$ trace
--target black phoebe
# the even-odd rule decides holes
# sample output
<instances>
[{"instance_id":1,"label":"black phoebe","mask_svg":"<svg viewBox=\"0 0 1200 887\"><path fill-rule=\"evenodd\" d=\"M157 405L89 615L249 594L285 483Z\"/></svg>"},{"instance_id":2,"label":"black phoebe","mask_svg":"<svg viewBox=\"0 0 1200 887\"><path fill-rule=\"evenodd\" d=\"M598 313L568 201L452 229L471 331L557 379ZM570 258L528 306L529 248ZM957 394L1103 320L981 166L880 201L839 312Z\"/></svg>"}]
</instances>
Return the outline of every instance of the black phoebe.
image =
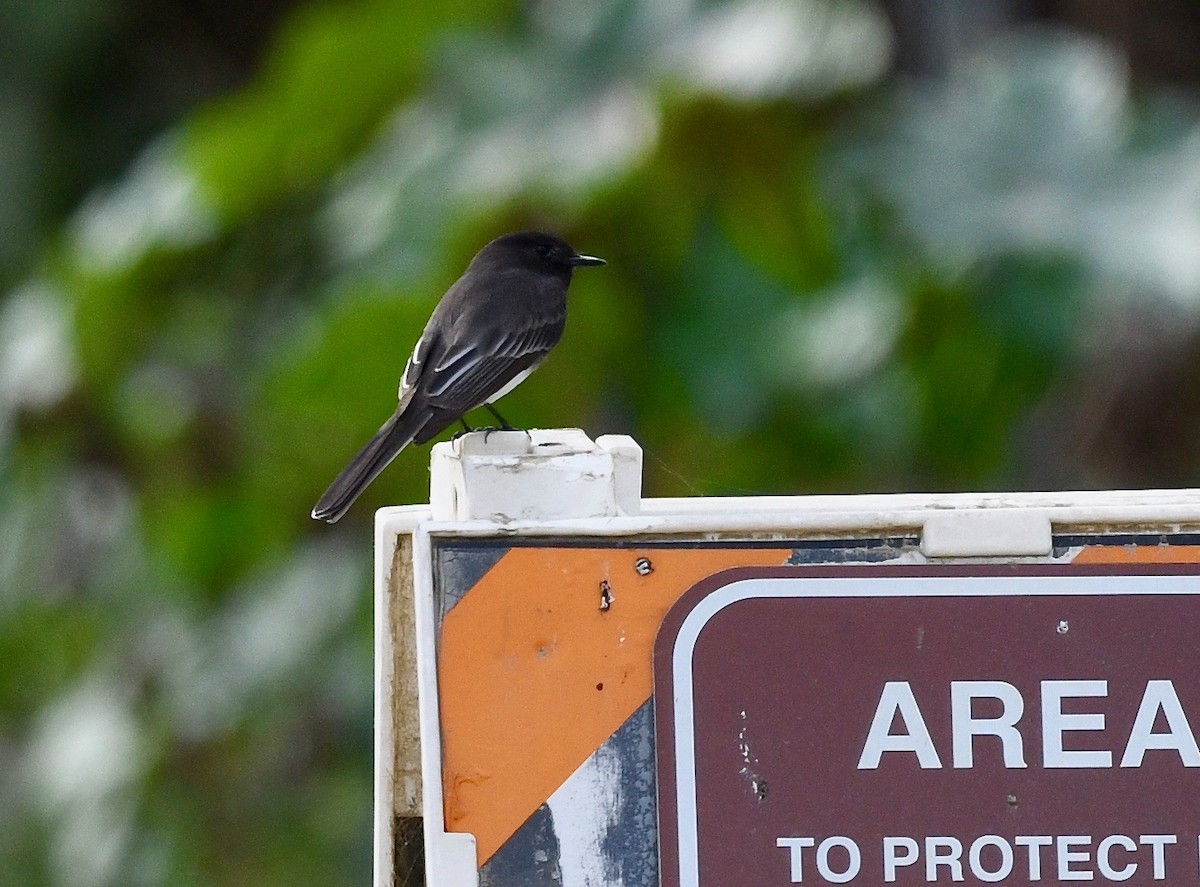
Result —
<instances>
[{"instance_id":1,"label":"black phoebe","mask_svg":"<svg viewBox=\"0 0 1200 887\"><path fill-rule=\"evenodd\" d=\"M538 232L522 232L504 235L481 248L465 272L441 298L406 364L399 386L399 403L394 414L333 481L312 510L312 518L335 523L362 491L409 443L423 444L457 421L462 421L467 412L485 404L505 429L512 428L490 405L525 379L539 365L562 336L566 318L566 293L575 267L604 264L604 260L580 254L558 237Z\"/></svg>"}]
</instances>

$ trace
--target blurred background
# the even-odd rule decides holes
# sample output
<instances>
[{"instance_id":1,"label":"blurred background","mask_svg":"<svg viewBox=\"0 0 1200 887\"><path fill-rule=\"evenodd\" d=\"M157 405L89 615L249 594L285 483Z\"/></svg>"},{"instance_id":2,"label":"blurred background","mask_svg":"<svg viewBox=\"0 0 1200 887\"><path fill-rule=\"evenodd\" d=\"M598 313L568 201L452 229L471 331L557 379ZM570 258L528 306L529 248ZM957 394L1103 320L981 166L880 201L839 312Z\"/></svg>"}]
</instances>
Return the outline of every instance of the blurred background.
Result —
<instances>
[{"instance_id":1,"label":"blurred background","mask_svg":"<svg viewBox=\"0 0 1200 887\"><path fill-rule=\"evenodd\" d=\"M368 883L371 839L371 525L375 506L426 500L428 449L407 451L335 528L312 523L307 511L331 478L392 410L398 374L434 302L483 242L511 229L545 227L610 264L575 280L566 337L543 370L504 403L515 424L633 434L646 449L646 495L1143 487L1200 485L1200 16L1194 0L585 0L261 1L69 0L54 4L0 1L0 726L0 881L25 885L347 885Z\"/></svg>"}]
</instances>

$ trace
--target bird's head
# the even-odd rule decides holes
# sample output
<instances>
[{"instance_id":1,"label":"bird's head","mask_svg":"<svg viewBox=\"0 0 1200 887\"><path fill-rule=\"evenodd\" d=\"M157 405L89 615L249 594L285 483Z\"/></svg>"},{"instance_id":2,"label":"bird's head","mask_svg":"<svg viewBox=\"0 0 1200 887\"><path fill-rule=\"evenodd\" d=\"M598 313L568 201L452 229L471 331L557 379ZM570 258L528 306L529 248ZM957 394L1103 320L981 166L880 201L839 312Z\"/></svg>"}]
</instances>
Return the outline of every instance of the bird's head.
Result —
<instances>
[{"instance_id":1,"label":"bird's head","mask_svg":"<svg viewBox=\"0 0 1200 887\"><path fill-rule=\"evenodd\" d=\"M478 254L472 264L479 263L496 266L525 268L551 274L569 276L576 267L605 265L605 260L592 256L580 254L562 239L550 234L534 231L525 231L505 235L490 242Z\"/></svg>"}]
</instances>

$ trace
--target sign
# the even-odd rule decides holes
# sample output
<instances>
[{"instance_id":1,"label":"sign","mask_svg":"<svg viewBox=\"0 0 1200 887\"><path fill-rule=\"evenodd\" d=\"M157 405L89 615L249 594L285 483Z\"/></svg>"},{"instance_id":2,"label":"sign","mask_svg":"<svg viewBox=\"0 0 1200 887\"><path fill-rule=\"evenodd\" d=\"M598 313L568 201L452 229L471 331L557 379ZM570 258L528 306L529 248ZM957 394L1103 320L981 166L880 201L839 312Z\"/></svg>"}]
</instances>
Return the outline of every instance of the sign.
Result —
<instances>
[{"instance_id":1,"label":"sign","mask_svg":"<svg viewBox=\"0 0 1200 887\"><path fill-rule=\"evenodd\" d=\"M664 620L654 652L662 884L672 887L809 884L1050 883L1077 881L1200 884L1200 577L1193 566L992 565L964 567L895 566L737 569L706 579L682 597Z\"/></svg>"}]
</instances>

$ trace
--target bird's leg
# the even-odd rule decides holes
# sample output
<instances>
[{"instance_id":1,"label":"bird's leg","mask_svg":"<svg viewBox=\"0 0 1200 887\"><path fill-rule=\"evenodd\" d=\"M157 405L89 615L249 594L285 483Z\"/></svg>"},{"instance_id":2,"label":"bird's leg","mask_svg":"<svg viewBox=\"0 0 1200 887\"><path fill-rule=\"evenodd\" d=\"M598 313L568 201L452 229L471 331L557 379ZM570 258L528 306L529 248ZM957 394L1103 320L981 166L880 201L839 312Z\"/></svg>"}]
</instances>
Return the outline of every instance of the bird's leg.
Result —
<instances>
[{"instance_id":1,"label":"bird's leg","mask_svg":"<svg viewBox=\"0 0 1200 887\"><path fill-rule=\"evenodd\" d=\"M511 425L490 403L485 403L484 406L500 424L499 428L493 427L483 429L485 443L490 434L496 431L516 431L520 430Z\"/></svg>"},{"instance_id":2,"label":"bird's leg","mask_svg":"<svg viewBox=\"0 0 1200 887\"><path fill-rule=\"evenodd\" d=\"M466 423L465 418L461 417L458 420L462 426L462 430L454 434L452 439L456 440L463 435L469 433L473 432L473 429Z\"/></svg>"},{"instance_id":3,"label":"bird's leg","mask_svg":"<svg viewBox=\"0 0 1200 887\"><path fill-rule=\"evenodd\" d=\"M518 430L513 426L497 411L493 405L485 402L484 406L500 424L500 428L491 430L515 431Z\"/></svg>"}]
</instances>

